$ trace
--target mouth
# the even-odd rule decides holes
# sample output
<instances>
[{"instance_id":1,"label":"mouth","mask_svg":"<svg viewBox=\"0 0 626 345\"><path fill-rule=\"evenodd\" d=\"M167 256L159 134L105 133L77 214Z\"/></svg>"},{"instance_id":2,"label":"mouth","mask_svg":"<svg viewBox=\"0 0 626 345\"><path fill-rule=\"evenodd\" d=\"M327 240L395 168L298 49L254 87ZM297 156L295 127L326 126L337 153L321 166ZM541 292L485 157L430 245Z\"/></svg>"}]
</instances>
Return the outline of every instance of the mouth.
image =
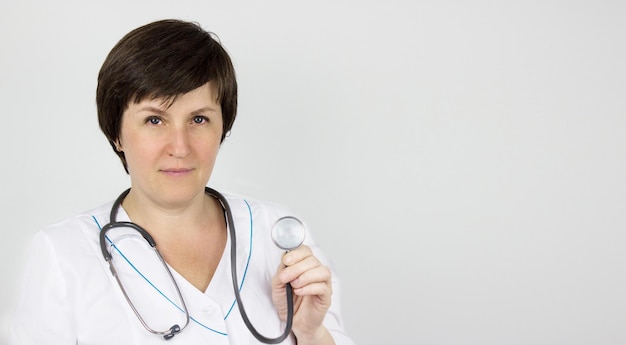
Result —
<instances>
[{"instance_id":1,"label":"mouth","mask_svg":"<svg viewBox=\"0 0 626 345\"><path fill-rule=\"evenodd\" d=\"M191 168L168 168L166 169L161 169L160 172L166 175L174 177L179 176L183 176L188 174L192 172L194 170Z\"/></svg>"}]
</instances>

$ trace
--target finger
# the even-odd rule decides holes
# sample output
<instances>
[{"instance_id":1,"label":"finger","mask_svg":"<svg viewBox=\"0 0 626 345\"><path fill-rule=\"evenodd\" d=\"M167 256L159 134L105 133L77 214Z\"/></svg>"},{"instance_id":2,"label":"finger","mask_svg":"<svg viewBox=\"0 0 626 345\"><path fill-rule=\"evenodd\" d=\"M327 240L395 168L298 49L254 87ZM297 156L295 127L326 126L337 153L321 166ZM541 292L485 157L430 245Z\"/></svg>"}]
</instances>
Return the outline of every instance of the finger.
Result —
<instances>
[{"instance_id":1,"label":"finger","mask_svg":"<svg viewBox=\"0 0 626 345\"><path fill-rule=\"evenodd\" d=\"M312 250L307 245L303 245L298 248L291 251L287 252L283 255L282 261L284 265L289 266L294 264L304 259L305 258L313 255Z\"/></svg>"},{"instance_id":2,"label":"finger","mask_svg":"<svg viewBox=\"0 0 626 345\"><path fill-rule=\"evenodd\" d=\"M299 296L328 296L332 295L332 287L325 282L316 282L318 283L308 284L299 288L293 288L293 293Z\"/></svg>"},{"instance_id":3,"label":"finger","mask_svg":"<svg viewBox=\"0 0 626 345\"><path fill-rule=\"evenodd\" d=\"M313 256L307 256L293 265L283 268L279 274L279 279L284 283L293 281L306 272L313 270L322 266L318 259Z\"/></svg>"},{"instance_id":4,"label":"finger","mask_svg":"<svg viewBox=\"0 0 626 345\"><path fill-rule=\"evenodd\" d=\"M294 280L290 282L293 288L302 288L308 285L319 283L324 283L330 286L332 285L331 282L332 274L329 268L325 266L320 266L313 269L304 272Z\"/></svg>"}]
</instances>

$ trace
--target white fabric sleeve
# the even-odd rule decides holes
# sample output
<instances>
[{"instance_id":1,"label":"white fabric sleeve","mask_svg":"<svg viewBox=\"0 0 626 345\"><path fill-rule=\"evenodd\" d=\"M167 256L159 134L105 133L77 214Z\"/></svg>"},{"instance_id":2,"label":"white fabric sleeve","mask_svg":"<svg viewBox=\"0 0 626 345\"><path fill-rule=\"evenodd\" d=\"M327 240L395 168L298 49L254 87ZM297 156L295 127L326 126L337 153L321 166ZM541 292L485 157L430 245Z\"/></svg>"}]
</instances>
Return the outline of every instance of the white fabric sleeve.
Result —
<instances>
[{"instance_id":1,"label":"white fabric sleeve","mask_svg":"<svg viewBox=\"0 0 626 345\"><path fill-rule=\"evenodd\" d=\"M340 312L341 307L340 298L341 292L339 279L336 277L333 269L333 279L332 277L333 290L332 303L323 323L332 335L336 345L354 345L352 340L346 333L344 329L343 322Z\"/></svg>"},{"instance_id":2,"label":"white fabric sleeve","mask_svg":"<svg viewBox=\"0 0 626 345\"><path fill-rule=\"evenodd\" d=\"M321 263L329 268L332 274L332 287L333 291L331 305L326 315L323 323L333 337L336 345L354 345L352 339L346 334L343 323L343 319L341 313L341 299L340 297L342 293L340 279L332 262L324 253L314 240L312 235L308 232L305 244L309 245L314 253Z\"/></svg>"},{"instance_id":3,"label":"white fabric sleeve","mask_svg":"<svg viewBox=\"0 0 626 345\"><path fill-rule=\"evenodd\" d=\"M71 308L67 297L65 281L57 259L57 255L47 235L41 231L36 234L31 243L30 252L27 259L21 287L9 334L9 345L16 345L47 344L64 345L77 344L73 320L71 316Z\"/></svg>"}]
</instances>

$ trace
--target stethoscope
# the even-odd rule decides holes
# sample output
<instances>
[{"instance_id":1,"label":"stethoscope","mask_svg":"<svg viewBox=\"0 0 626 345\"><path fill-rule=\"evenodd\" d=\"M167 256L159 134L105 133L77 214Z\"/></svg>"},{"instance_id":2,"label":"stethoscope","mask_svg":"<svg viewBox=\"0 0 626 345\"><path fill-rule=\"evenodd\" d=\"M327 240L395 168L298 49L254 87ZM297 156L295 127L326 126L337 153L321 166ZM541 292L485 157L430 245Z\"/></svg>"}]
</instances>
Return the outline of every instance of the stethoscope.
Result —
<instances>
[{"instance_id":1,"label":"stethoscope","mask_svg":"<svg viewBox=\"0 0 626 345\"><path fill-rule=\"evenodd\" d=\"M127 221L117 222L117 214L122 202L130 191L130 187L122 193L115 201L110 212L110 222L101 229L99 241L103 256L108 263L112 274L115 278L126 300L140 322L146 330L153 334L163 336L167 341L179 333L189 324L190 315L179 288L168 266L158 250L155 241L147 231L135 223ZM132 302L123 285L114 266L111 253L107 249L106 232L115 228L129 228L138 231L152 248L165 269L175 289L181 304L181 308L185 315L185 321L182 327L176 324L164 331L155 330L148 326ZM233 287L237 304L244 323L257 340L267 344L277 344L283 341L290 334L293 322L294 307L293 302L293 291L290 284L286 283L287 317L284 333L276 338L268 338L259 333L251 323L244 308L237 284L238 280L236 264L236 232L231 209L227 199L213 188L205 187L205 192L219 201L224 209L227 220L227 226L230 232L231 242L231 272ZM274 243L280 248L287 251L295 249L303 243L306 231L302 222L295 217L287 216L278 219L274 224L271 232Z\"/></svg>"}]
</instances>

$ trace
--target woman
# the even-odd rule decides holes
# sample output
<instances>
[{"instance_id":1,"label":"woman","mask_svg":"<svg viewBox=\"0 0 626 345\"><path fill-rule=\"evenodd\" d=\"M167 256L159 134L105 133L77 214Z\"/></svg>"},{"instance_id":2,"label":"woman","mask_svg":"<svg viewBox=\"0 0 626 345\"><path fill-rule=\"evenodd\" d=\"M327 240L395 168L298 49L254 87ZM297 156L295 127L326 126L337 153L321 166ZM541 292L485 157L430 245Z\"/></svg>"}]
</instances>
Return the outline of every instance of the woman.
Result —
<instances>
[{"instance_id":1,"label":"woman","mask_svg":"<svg viewBox=\"0 0 626 345\"><path fill-rule=\"evenodd\" d=\"M11 341L15 344L150 344L165 341L182 344L259 344L243 320L244 314L263 337L277 338L285 328L287 321L287 282L293 289L293 325L284 344L352 344L342 329L337 296L337 284L326 261L308 235L303 246L285 253L271 242L270 230L275 221L290 214L278 206L234 196L221 200L206 189L221 143L233 125L237 104L237 85L231 60L220 44L196 24L177 20L162 20L137 28L126 35L110 52L99 73L96 99L100 126L130 176L131 188L119 197L119 204L111 203L46 228L35 236L26 274L26 278L12 328ZM120 222L132 222L149 233L166 265L162 263L135 228L115 226ZM231 274L231 256L238 276L236 284L242 299L237 302ZM116 274L109 267L106 257L110 255ZM232 218L225 210L226 206L232 208ZM236 236L228 234L235 228Z\"/></svg>"}]
</instances>

